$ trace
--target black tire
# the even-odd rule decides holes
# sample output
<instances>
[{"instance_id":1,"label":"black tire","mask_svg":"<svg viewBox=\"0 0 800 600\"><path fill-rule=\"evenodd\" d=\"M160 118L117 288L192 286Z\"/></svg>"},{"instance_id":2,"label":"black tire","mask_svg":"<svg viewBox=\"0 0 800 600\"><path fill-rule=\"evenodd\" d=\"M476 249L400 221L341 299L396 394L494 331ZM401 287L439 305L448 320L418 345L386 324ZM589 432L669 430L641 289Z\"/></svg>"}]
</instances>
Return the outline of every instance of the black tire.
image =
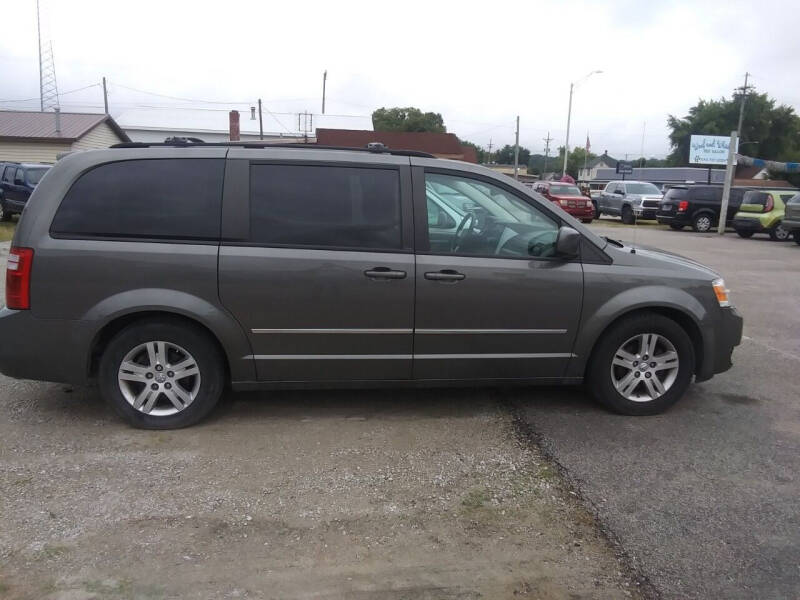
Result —
<instances>
[{"instance_id":1,"label":"black tire","mask_svg":"<svg viewBox=\"0 0 800 600\"><path fill-rule=\"evenodd\" d=\"M796 244L800 245L800 230L794 230L793 233L793 238Z\"/></svg>"},{"instance_id":2,"label":"black tire","mask_svg":"<svg viewBox=\"0 0 800 600\"><path fill-rule=\"evenodd\" d=\"M695 362L694 350L690 337L678 323L662 315L646 312L626 317L614 324L601 338L593 351L587 371L587 381L593 394L598 401L615 412L626 415L651 415L663 412L683 396L694 374ZM626 341L642 333L654 333L664 337L674 346L679 362L677 374L672 384L663 395L648 401L636 401L628 399L618 392L612 379L612 363L617 352Z\"/></svg>"},{"instance_id":3,"label":"black tire","mask_svg":"<svg viewBox=\"0 0 800 600\"><path fill-rule=\"evenodd\" d=\"M7 222L11 220L13 213L7 211L2 201L0 201L0 221Z\"/></svg>"},{"instance_id":4,"label":"black tire","mask_svg":"<svg viewBox=\"0 0 800 600\"><path fill-rule=\"evenodd\" d=\"M713 215L706 213L699 213L693 217L692 224L692 228L695 232L702 233L707 233L712 229L713 225Z\"/></svg>"},{"instance_id":5,"label":"black tire","mask_svg":"<svg viewBox=\"0 0 800 600\"><path fill-rule=\"evenodd\" d=\"M737 228L736 232L741 238L745 238L746 239L750 238L754 235L754 231L750 230L738 230Z\"/></svg>"},{"instance_id":6,"label":"black tire","mask_svg":"<svg viewBox=\"0 0 800 600\"><path fill-rule=\"evenodd\" d=\"M791 232L783 227L782 222L779 222L776 226L769 230L769 235L771 240L784 242L789 240L791 236Z\"/></svg>"},{"instance_id":7,"label":"black tire","mask_svg":"<svg viewBox=\"0 0 800 600\"><path fill-rule=\"evenodd\" d=\"M165 318L137 322L125 328L113 338L105 349L100 362L98 381L100 390L104 398L120 416L132 426L144 429L177 429L195 424L208 414L218 402L224 389L224 375L223 358L217 346L207 333L198 328ZM147 414L135 408L124 396L118 378L119 368L125 356L139 345L160 340L178 346L190 354L199 370L199 388L190 404L175 414L158 416ZM169 408L166 396L159 395L156 407L165 405ZM142 383L146 387L152 384ZM169 388L168 382L163 385Z\"/></svg>"},{"instance_id":8,"label":"black tire","mask_svg":"<svg viewBox=\"0 0 800 600\"><path fill-rule=\"evenodd\" d=\"M591 224L593 219L589 218L591 219L581 219L581 222L585 224Z\"/></svg>"},{"instance_id":9,"label":"black tire","mask_svg":"<svg viewBox=\"0 0 800 600\"><path fill-rule=\"evenodd\" d=\"M685 226L673 223L668 226L673 230L678 231L684 230L683 229L684 227Z\"/></svg>"},{"instance_id":10,"label":"black tire","mask_svg":"<svg viewBox=\"0 0 800 600\"><path fill-rule=\"evenodd\" d=\"M594 213L594 219L600 219L601 213L598 203L595 201L593 201Z\"/></svg>"},{"instance_id":11,"label":"black tire","mask_svg":"<svg viewBox=\"0 0 800 600\"><path fill-rule=\"evenodd\" d=\"M623 205L621 213L622 222L625 224L634 224L635 220L632 209L629 205Z\"/></svg>"}]
</instances>

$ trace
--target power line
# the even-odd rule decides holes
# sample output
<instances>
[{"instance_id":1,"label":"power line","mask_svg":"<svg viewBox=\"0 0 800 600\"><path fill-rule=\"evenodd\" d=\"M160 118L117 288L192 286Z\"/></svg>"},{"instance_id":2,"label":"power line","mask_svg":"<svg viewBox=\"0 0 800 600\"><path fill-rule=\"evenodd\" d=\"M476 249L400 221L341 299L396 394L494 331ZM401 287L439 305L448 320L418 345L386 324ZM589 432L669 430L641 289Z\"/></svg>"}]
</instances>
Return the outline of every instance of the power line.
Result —
<instances>
[{"instance_id":1,"label":"power line","mask_svg":"<svg viewBox=\"0 0 800 600\"><path fill-rule=\"evenodd\" d=\"M100 83L97 83L64 92L61 92L57 95L60 97L73 93L85 90L94 87L101 85ZM0 100L0 102L4 103L27 102L32 101L36 101L40 100L39 96L34 98L22 99L8 99Z\"/></svg>"}]
</instances>

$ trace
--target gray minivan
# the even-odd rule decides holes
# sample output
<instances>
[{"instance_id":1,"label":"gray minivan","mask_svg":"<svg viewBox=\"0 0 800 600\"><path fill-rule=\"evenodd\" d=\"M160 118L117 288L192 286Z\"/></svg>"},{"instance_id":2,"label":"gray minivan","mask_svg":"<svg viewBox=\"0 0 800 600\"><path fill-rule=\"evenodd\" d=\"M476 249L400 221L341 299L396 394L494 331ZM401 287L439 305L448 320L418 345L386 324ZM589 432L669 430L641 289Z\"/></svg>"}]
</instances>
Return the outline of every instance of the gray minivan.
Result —
<instances>
[{"instance_id":1,"label":"gray minivan","mask_svg":"<svg viewBox=\"0 0 800 600\"><path fill-rule=\"evenodd\" d=\"M58 162L36 188L14 237L7 266L6 307L0 311L0 371L12 377L84 384L95 379L103 395L132 426L171 429L196 423L214 407L226 386L239 390L294 386L459 385L526 383L587 384L594 396L615 411L634 415L659 413L680 398L693 378L700 382L730 368L733 348L740 342L743 321L728 301L726 286L717 273L685 258L600 237L541 196L513 180L476 165L375 146L368 149L226 145L123 144L115 148L71 154Z\"/></svg>"}]
</instances>

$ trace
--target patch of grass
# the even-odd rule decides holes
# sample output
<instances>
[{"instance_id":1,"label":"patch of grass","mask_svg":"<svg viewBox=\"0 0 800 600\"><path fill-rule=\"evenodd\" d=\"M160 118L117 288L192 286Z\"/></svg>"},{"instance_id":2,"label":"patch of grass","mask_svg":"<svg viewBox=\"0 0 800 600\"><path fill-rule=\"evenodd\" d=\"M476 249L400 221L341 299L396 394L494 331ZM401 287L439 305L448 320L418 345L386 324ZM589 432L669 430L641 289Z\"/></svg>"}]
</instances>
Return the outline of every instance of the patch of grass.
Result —
<instances>
[{"instance_id":1,"label":"patch of grass","mask_svg":"<svg viewBox=\"0 0 800 600\"><path fill-rule=\"evenodd\" d=\"M478 509L483 507L489 501L490 497L488 490L485 488L478 488L470 491L462 500L461 505L467 509Z\"/></svg>"},{"instance_id":2,"label":"patch of grass","mask_svg":"<svg viewBox=\"0 0 800 600\"><path fill-rule=\"evenodd\" d=\"M3 596L7 594L10 590L10 586L4 582L5 581L0 580L0 596Z\"/></svg>"},{"instance_id":3,"label":"patch of grass","mask_svg":"<svg viewBox=\"0 0 800 600\"><path fill-rule=\"evenodd\" d=\"M556 470L549 465L545 465L538 471L537 476L540 479L546 481L552 481L558 478L558 474Z\"/></svg>"},{"instance_id":4,"label":"patch of grass","mask_svg":"<svg viewBox=\"0 0 800 600\"><path fill-rule=\"evenodd\" d=\"M111 579L107 580L90 580L83 583L84 589L88 592L100 594L103 595L100 597L106 597L110 594L117 594L115 595L125 594L131 591L132 585L131 581L126 579L118 580Z\"/></svg>"},{"instance_id":5,"label":"patch of grass","mask_svg":"<svg viewBox=\"0 0 800 600\"><path fill-rule=\"evenodd\" d=\"M51 560L56 559L69 551L69 549L67 546L59 545L45 545L39 553L37 557L41 560Z\"/></svg>"},{"instance_id":6,"label":"patch of grass","mask_svg":"<svg viewBox=\"0 0 800 600\"><path fill-rule=\"evenodd\" d=\"M5 241L11 240L14 234L16 226L16 221L13 220L9 222L0 222L0 242Z\"/></svg>"}]
</instances>

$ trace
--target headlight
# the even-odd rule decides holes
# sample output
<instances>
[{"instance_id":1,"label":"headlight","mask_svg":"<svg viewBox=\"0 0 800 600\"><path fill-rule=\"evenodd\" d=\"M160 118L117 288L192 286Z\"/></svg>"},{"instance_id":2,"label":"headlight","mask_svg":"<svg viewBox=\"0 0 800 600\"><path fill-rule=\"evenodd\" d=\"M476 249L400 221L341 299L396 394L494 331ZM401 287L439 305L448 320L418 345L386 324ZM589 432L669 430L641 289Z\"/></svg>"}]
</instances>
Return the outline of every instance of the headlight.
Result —
<instances>
[{"instance_id":1,"label":"headlight","mask_svg":"<svg viewBox=\"0 0 800 600\"><path fill-rule=\"evenodd\" d=\"M712 286L714 290L717 299L721 307L726 307L730 306L729 297L729 291L725 285L724 279L718 278L712 282Z\"/></svg>"}]
</instances>

